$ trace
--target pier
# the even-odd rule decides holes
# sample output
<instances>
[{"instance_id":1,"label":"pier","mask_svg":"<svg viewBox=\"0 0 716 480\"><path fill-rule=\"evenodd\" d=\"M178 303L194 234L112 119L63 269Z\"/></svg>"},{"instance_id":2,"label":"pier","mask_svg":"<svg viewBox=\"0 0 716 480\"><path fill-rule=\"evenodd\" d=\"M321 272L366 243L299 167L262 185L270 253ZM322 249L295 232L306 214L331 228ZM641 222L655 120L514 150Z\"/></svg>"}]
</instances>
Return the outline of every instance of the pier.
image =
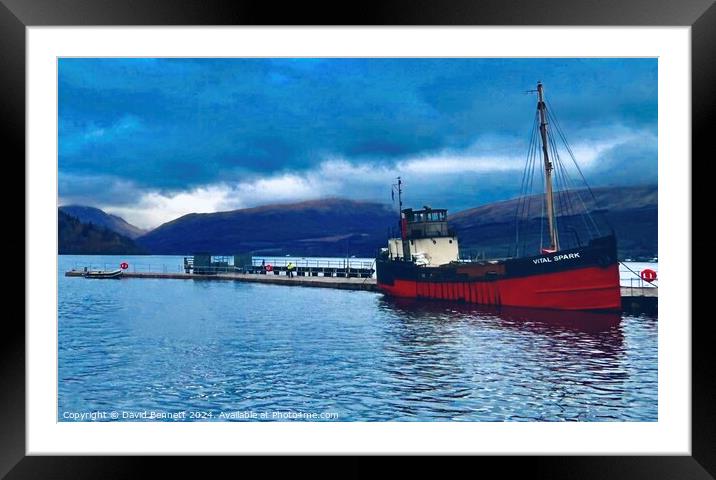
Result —
<instances>
[{"instance_id":1,"label":"pier","mask_svg":"<svg viewBox=\"0 0 716 480\"><path fill-rule=\"evenodd\" d=\"M354 276L349 277L319 276L301 276L289 277L284 275L241 273L222 273L210 274L159 272L123 272L122 278L199 280L198 281L214 280L233 281L309 287L328 288L352 290L377 291L376 279L372 278L362 278ZM84 277L84 270L70 270L64 274L69 277Z\"/></svg>"},{"instance_id":2,"label":"pier","mask_svg":"<svg viewBox=\"0 0 716 480\"><path fill-rule=\"evenodd\" d=\"M122 278L153 279L171 279L205 281L235 281L290 286L325 288L359 291L378 291L375 278L367 276L366 272L333 271L327 272L318 272L305 269L302 274L291 277L285 276L285 268L264 273L249 273L221 272L213 273L196 273L157 271L153 272L149 271L134 272L126 271L122 273ZM625 312L636 313L656 313L658 309L658 288L646 286L621 286L622 308ZM83 277L85 273L83 269L66 271L65 276L72 277Z\"/></svg>"},{"instance_id":3,"label":"pier","mask_svg":"<svg viewBox=\"0 0 716 480\"><path fill-rule=\"evenodd\" d=\"M641 287L621 286L622 311L636 313L657 313L658 309L658 288L652 287Z\"/></svg>"}]
</instances>

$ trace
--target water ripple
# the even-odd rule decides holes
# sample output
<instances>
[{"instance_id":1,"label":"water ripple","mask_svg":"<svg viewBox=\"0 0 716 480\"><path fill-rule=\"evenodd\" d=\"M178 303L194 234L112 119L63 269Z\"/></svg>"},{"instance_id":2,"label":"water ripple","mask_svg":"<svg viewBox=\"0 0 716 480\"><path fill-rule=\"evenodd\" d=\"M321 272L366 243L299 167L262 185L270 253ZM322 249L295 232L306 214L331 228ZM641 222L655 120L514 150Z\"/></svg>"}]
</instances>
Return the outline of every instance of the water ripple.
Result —
<instances>
[{"instance_id":1,"label":"water ripple","mask_svg":"<svg viewBox=\"0 0 716 480\"><path fill-rule=\"evenodd\" d=\"M435 302L395 302L369 292L353 292L232 283L153 280L93 281L59 275L58 335L59 419L64 421L63 412L110 411L213 412L216 421L220 412L252 412L335 413L340 421L657 421L657 319L646 317L493 310ZM60 256L60 273L71 266L73 257Z\"/></svg>"}]
</instances>

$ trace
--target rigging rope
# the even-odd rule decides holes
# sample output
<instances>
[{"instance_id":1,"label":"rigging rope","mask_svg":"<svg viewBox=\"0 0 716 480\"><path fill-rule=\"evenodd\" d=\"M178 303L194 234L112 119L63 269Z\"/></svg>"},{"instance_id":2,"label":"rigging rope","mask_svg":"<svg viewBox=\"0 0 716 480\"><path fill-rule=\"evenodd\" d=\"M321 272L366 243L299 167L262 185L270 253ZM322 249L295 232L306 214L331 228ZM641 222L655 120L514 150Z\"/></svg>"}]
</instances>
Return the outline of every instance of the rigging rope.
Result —
<instances>
[{"instance_id":1,"label":"rigging rope","mask_svg":"<svg viewBox=\"0 0 716 480\"><path fill-rule=\"evenodd\" d=\"M554 227L556 231L558 223L566 230L573 230L577 245L582 245L577 227L580 222L583 226L584 231L589 238L601 236L601 229L592 214L587 201L583 196L584 187L578 188L568 166L561 158L557 138L561 141L593 203L593 208L598 210L600 206L596 196L587 181L550 103L545 101L546 122L552 125L551 134L547 136L547 151L551 158L554 187L553 191ZM535 113L530 135L530 142L520 184L520 196L515 209L515 253L517 257L526 251L528 243L533 236L531 227L534 223L530 220L533 198L538 196L534 192L534 177L537 170L540 174L543 192L545 192L546 181L542 166L540 123L539 109ZM546 218L546 197L542 197L539 226L539 249L543 250ZM605 218L607 226L612 229ZM539 163L540 169L536 170ZM581 222L576 217L581 217ZM564 242L565 246L570 242ZM562 240L569 238L565 236Z\"/></svg>"},{"instance_id":2,"label":"rigging rope","mask_svg":"<svg viewBox=\"0 0 716 480\"><path fill-rule=\"evenodd\" d=\"M534 167L535 149L535 139L537 130L538 116L538 112L536 112L535 117L530 134L528 151L521 181L519 197L515 210L515 256L519 256L520 245L519 240L520 224L524 217L529 215L529 210L532 202L528 202L528 197L531 193L531 188ZM527 207L527 212L524 211Z\"/></svg>"},{"instance_id":3,"label":"rigging rope","mask_svg":"<svg viewBox=\"0 0 716 480\"><path fill-rule=\"evenodd\" d=\"M566 138L556 117L556 113L552 114L553 109L551 103L547 102L548 107L547 112L555 126L555 128L563 142L580 176L591 196L596 208L600 208L600 204L585 177L582 171Z\"/></svg>"},{"instance_id":4,"label":"rigging rope","mask_svg":"<svg viewBox=\"0 0 716 480\"><path fill-rule=\"evenodd\" d=\"M551 104L547 110L547 115L549 120L555 127L555 129L566 148L574 165L579 173L582 180L592 198L595 208L599 208L599 203L585 178L569 144L560 126L555 114L551 111L552 109ZM571 179L567 173L570 186L582 206L585 215L594 229L593 233L589 227L588 232L590 236L600 236L600 229L592 216L588 207L581 194L580 189L576 188ZM559 160L563 169L567 172L566 167ZM552 136L550 141L557 143Z\"/></svg>"},{"instance_id":5,"label":"rigging rope","mask_svg":"<svg viewBox=\"0 0 716 480\"><path fill-rule=\"evenodd\" d=\"M553 136L549 137L549 138L554 154L556 164L558 169L561 173L562 178L563 188L570 190L581 201L584 213L580 215L585 225L588 235L592 238L599 236L600 232L598 226L590 214L589 210L579 194L579 190L574 185L572 181L567 168L561 160L555 139ZM588 222L586 221L588 218L594 228L593 232ZM578 214L575 210L573 214L574 215ZM552 118L548 111L548 116Z\"/></svg>"}]
</instances>

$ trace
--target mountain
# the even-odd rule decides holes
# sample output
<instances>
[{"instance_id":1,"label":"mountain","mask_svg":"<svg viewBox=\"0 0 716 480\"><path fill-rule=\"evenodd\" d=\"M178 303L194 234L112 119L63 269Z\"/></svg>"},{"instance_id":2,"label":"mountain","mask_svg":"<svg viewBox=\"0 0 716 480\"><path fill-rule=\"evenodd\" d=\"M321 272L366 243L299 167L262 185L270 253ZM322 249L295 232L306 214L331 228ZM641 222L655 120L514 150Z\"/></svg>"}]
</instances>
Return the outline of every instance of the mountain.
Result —
<instances>
[{"instance_id":1,"label":"mountain","mask_svg":"<svg viewBox=\"0 0 716 480\"><path fill-rule=\"evenodd\" d=\"M577 238L584 242L593 233L607 234L613 228L617 238L619 258L636 257L653 257L658 255L658 190L656 186L634 186L630 187L601 187L592 190L597 201L593 201L588 190L569 191L561 195L557 194L555 200L556 207L571 205L574 211L590 211L590 218L583 218L583 215L559 216L556 221L560 232L560 242L562 249L577 245ZM497 202L456 213L449 217L450 226L458 233L461 248L468 254L488 257L502 257L514 254L516 238L521 246L520 252L535 252L539 250L539 236L545 225L542 215L543 197L535 195L528 199L529 211L525 208L524 220L520 223L520 237L516 237L516 224L515 213L519 203L518 199Z\"/></svg>"},{"instance_id":2,"label":"mountain","mask_svg":"<svg viewBox=\"0 0 716 480\"><path fill-rule=\"evenodd\" d=\"M378 248L387 240L389 227L397 224L397 212L384 204L331 198L290 204L270 205L232 211L204 214L189 214L162 225L137 239L139 244L154 254L188 254L202 252L218 254L252 253L266 255L336 256L357 255L373 256Z\"/></svg>"},{"instance_id":3,"label":"mountain","mask_svg":"<svg viewBox=\"0 0 716 480\"><path fill-rule=\"evenodd\" d=\"M135 240L153 254L190 254L204 252L219 254L253 253L259 255L342 256L351 255L372 257L384 246L391 231L395 234L397 229L397 214L395 208L383 204L334 198L290 204L282 204L208 214L190 214L166 223ZM587 209L592 213L590 220L579 216L558 217L562 246L566 248L579 237L583 241L596 226L603 235L609 231L607 223L612 225L617 235L620 258L657 255L657 186L640 186L636 187L609 187L593 189L599 204L589 200L589 191L582 190L558 196L557 201L577 205L583 200ZM515 214L519 200L514 199L481 206L453 214L449 218L451 228L455 230L465 255L502 257L514 252L515 236ZM542 196L533 196L526 220L521 226L521 251L538 252Z\"/></svg>"},{"instance_id":4,"label":"mountain","mask_svg":"<svg viewBox=\"0 0 716 480\"><path fill-rule=\"evenodd\" d=\"M123 236L105 227L89 223L83 223L78 219L65 213L60 209L58 213L58 254L142 254L147 253L144 249L136 245L132 239Z\"/></svg>"},{"instance_id":5,"label":"mountain","mask_svg":"<svg viewBox=\"0 0 716 480\"><path fill-rule=\"evenodd\" d=\"M109 214L97 208L87 206L73 205L59 207L60 211L78 219L83 223L92 223L92 224L105 227L119 234L129 238L134 239L146 233L146 231L130 224L120 217L115 215Z\"/></svg>"}]
</instances>

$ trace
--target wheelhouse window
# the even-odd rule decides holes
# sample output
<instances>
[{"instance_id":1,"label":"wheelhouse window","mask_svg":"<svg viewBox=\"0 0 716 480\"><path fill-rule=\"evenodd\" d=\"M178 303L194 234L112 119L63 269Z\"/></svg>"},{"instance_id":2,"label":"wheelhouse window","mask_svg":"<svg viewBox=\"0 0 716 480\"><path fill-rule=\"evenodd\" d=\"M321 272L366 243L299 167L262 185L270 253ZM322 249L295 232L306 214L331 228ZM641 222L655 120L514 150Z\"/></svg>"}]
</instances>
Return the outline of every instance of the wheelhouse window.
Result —
<instances>
[{"instance_id":1,"label":"wheelhouse window","mask_svg":"<svg viewBox=\"0 0 716 480\"><path fill-rule=\"evenodd\" d=\"M447 217L447 210L429 210L427 211L421 211L417 212L409 211L405 212L405 217L409 223L441 222L446 221Z\"/></svg>"}]
</instances>

